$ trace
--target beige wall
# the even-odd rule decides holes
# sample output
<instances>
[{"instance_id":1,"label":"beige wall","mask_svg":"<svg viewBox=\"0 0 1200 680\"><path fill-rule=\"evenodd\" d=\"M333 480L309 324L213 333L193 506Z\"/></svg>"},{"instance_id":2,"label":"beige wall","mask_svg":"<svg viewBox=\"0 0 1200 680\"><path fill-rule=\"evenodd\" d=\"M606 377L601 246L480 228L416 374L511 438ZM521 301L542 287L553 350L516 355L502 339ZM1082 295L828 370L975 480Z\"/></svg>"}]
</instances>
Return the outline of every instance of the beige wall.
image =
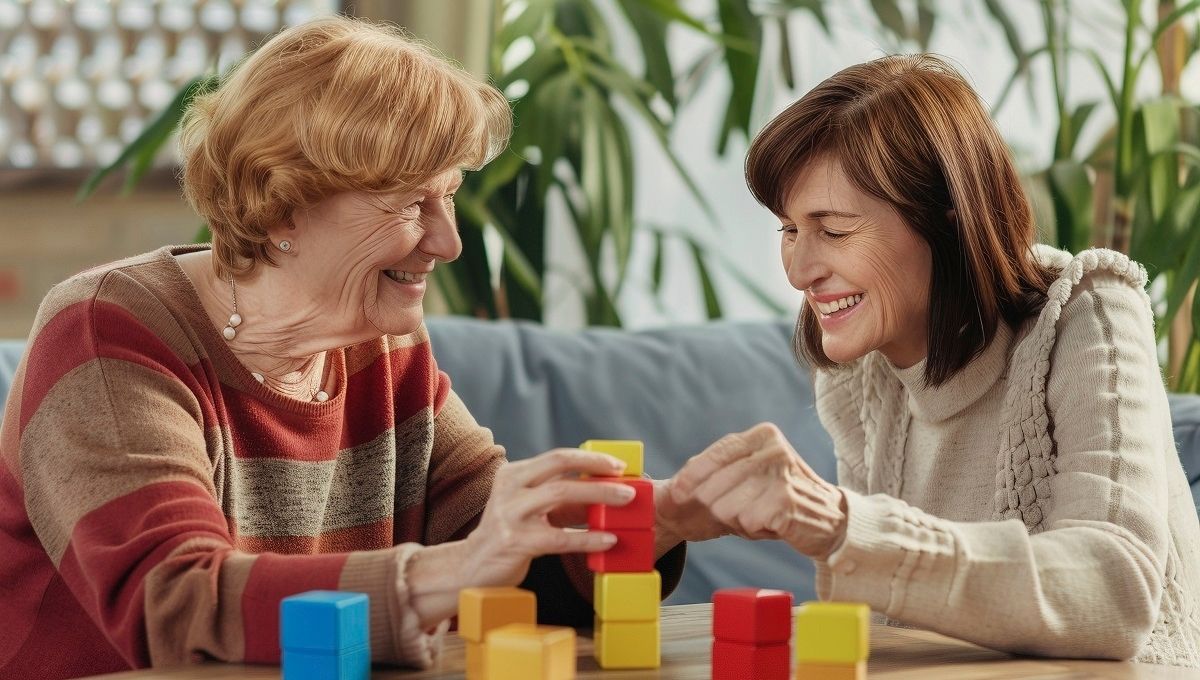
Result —
<instances>
[{"instance_id":1,"label":"beige wall","mask_svg":"<svg viewBox=\"0 0 1200 680\"><path fill-rule=\"evenodd\" d=\"M88 267L155 249L163 245L191 242L201 223L179 195L170 176L149 179L134 195L123 199L112 186L82 204L75 204L74 194L81 176L35 176L22 173L16 177L0 175L0 338L26 337L41 299L54 284Z\"/></svg>"}]
</instances>

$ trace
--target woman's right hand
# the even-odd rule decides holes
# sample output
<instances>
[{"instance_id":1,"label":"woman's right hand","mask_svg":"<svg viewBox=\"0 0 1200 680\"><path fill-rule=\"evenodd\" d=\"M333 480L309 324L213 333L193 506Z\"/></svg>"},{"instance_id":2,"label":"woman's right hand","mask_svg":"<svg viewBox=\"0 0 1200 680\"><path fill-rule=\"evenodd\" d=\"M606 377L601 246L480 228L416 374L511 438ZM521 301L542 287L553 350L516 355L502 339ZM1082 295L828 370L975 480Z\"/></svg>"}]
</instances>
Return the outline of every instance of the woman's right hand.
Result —
<instances>
[{"instance_id":1,"label":"woman's right hand","mask_svg":"<svg viewBox=\"0 0 1200 680\"><path fill-rule=\"evenodd\" d=\"M556 526L556 519L581 516L589 504L625 505L633 499L633 488L623 484L579 479L579 475L620 476L626 464L614 457L575 449L556 449L526 460L506 463L497 470L491 495L477 527L465 540L467 560L464 584L472 586L518 585L526 575L533 558L548 554L591 552L606 550L616 543L615 534L599 531L588 531Z\"/></svg>"}]
</instances>

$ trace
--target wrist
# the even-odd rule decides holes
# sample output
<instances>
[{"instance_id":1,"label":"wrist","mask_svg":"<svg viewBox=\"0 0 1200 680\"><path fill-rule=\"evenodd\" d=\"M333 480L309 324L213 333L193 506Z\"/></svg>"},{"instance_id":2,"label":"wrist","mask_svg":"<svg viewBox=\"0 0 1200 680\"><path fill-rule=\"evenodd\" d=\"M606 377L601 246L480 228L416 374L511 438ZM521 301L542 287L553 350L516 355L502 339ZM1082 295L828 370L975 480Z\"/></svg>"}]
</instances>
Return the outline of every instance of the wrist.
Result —
<instances>
[{"instance_id":1,"label":"wrist","mask_svg":"<svg viewBox=\"0 0 1200 680\"><path fill-rule=\"evenodd\" d=\"M839 486L832 486L835 493L834 511L832 515L831 539L826 549L819 559L825 560L840 548L845 541L848 529L848 505L845 493Z\"/></svg>"},{"instance_id":2,"label":"wrist","mask_svg":"<svg viewBox=\"0 0 1200 680\"><path fill-rule=\"evenodd\" d=\"M410 558L406 578L410 605L417 614L423 629L430 629L457 612L458 591L470 585L463 571L471 561L466 559L466 541L455 541L421 548Z\"/></svg>"}]
</instances>

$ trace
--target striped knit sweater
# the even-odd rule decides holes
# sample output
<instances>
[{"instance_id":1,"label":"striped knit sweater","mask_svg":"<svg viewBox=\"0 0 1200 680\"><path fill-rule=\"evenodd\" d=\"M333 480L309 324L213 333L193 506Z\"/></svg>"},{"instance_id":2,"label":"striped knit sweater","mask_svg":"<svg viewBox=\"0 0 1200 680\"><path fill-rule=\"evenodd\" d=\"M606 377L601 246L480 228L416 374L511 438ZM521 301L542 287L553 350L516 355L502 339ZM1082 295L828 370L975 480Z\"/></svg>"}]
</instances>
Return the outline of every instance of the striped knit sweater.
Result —
<instances>
[{"instance_id":1,"label":"striped knit sweater","mask_svg":"<svg viewBox=\"0 0 1200 680\"><path fill-rule=\"evenodd\" d=\"M86 272L54 288L43 303L8 401L0 444L0 677L59 678L208 659L277 663L279 600L309 589L352 589L370 594L372 651L375 661L420 666L430 664L447 624L423 632L406 600L405 568L418 546L462 538L476 524L505 453L473 419L436 366L424 329L405 337L387 337L329 353L334 390L326 403L304 403L278 395L258 383L227 348L173 256L187 249L165 249ZM539 592L539 616L573 624L590 622L590 578L578 556L536 559L526 584ZM668 592L682 571L682 549L659 561Z\"/></svg>"},{"instance_id":2,"label":"striped knit sweater","mask_svg":"<svg viewBox=\"0 0 1200 680\"><path fill-rule=\"evenodd\" d=\"M947 383L934 389L923 385L924 362L900 370L876 352L840 370L817 372L817 410L836 447L839 483L847 491L848 527L844 544L816 569L821 598L867 602L890 622L923 627L999 649L1047 656L1120 658L1200 669L1200 523L1174 441L1169 408L1155 349L1152 311L1142 266L1110 250L1090 250L1075 256L1042 246L1038 256L1061 272L1042 311L1015 330L1002 325L989 347Z\"/></svg>"}]
</instances>

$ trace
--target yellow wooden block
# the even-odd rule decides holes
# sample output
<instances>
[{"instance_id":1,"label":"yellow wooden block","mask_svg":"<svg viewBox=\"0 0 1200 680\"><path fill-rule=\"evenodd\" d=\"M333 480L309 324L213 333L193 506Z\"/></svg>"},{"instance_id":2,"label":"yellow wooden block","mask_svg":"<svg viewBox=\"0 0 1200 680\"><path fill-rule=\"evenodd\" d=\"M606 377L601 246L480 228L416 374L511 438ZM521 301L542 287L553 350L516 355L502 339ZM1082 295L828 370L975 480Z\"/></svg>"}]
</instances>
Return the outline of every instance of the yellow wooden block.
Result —
<instances>
[{"instance_id":1,"label":"yellow wooden block","mask_svg":"<svg viewBox=\"0 0 1200 680\"><path fill-rule=\"evenodd\" d=\"M661 584L661 576L656 570L642 573L597 573L594 578L594 608L599 619L606 622L623 621L654 621L660 618Z\"/></svg>"},{"instance_id":2,"label":"yellow wooden block","mask_svg":"<svg viewBox=\"0 0 1200 680\"><path fill-rule=\"evenodd\" d=\"M596 618L593 636L594 648L594 657L601 668L612 669L658 668L660 664L660 624L658 620L647 622L606 622Z\"/></svg>"},{"instance_id":3,"label":"yellow wooden block","mask_svg":"<svg viewBox=\"0 0 1200 680\"><path fill-rule=\"evenodd\" d=\"M491 587L489 588L468 588L460 590L458 606L458 622L459 634L464 640L481 643L485 641L486 634L493 629L511 623L536 624L536 597L533 592L513 587Z\"/></svg>"},{"instance_id":4,"label":"yellow wooden block","mask_svg":"<svg viewBox=\"0 0 1200 680\"><path fill-rule=\"evenodd\" d=\"M618 458L627 464L623 476L642 477L644 467L643 463L644 451L643 442L635 440L589 440L578 446L582 450L606 454Z\"/></svg>"},{"instance_id":5,"label":"yellow wooden block","mask_svg":"<svg viewBox=\"0 0 1200 680\"><path fill-rule=\"evenodd\" d=\"M866 680L867 674L866 662L861 661L854 664L823 664L804 662L797 664L794 680Z\"/></svg>"},{"instance_id":6,"label":"yellow wooden block","mask_svg":"<svg viewBox=\"0 0 1200 680\"><path fill-rule=\"evenodd\" d=\"M570 627L541 626L525 624L510 624L491 630L487 635L485 664L487 672L487 680L568 680L576 677L576 654L575 631Z\"/></svg>"},{"instance_id":7,"label":"yellow wooden block","mask_svg":"<svg viewBox=\"0 0 1200 680\"><path fill-rule=\"evenodd\" d=\"M803 604L796 615L795 623L796 659L801 663L830 664L854 664L867 659L869 654L869 607L864 604L835 602L808 602Z\"/></svg>"},{"instance_id":8,"label":"yellow wooden block","mask_svg":"<svg viewBox=\"0 0 1200 680\"><path fill-rule=\"evenodd\" d=\"M467 680L486 680L486 674L484 665L486 652L484 643L465 641L466 677Z\"/></svg>"}]
</instances>

